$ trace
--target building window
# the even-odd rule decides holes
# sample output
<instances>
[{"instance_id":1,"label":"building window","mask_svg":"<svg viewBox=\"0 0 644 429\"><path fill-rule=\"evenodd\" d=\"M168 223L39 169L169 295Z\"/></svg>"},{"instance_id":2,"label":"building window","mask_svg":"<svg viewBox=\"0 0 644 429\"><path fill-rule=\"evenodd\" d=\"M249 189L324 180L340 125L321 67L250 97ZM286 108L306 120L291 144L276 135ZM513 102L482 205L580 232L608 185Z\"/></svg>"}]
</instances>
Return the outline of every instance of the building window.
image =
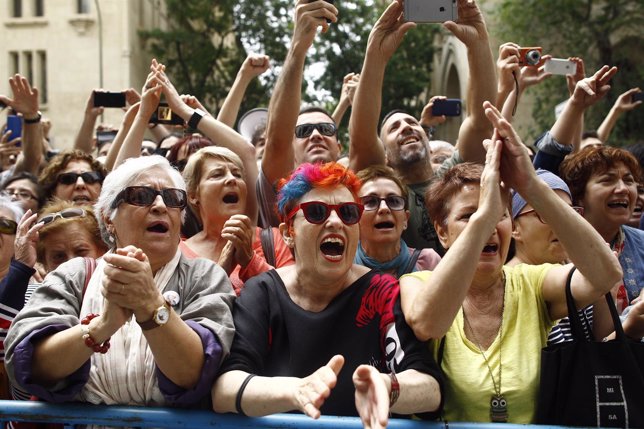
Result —
<instances>
[{"instance_id":1,"label":"building window","mask_svg":"<svg viewBox=\"0 0 644 429\"><path fill-rule=\"evenodd\" d=\"M10 66L9 72L10 76L12 76L20 72L20 63L19 56L18 52L9 52L9 68Z\"/></svg>"},{"instance_id":2,"label":"building window","mask_svg":"<svg viewBox=\"0 0 644 429\"><path fill-rule=\"evenodd\" d=\"M19 18L23 16L22 5L22 0L12 0L11 3L11 16L14 18Z\"/></svg>"},{"instance_id":3,"label":"building window","mask_svg":"<svg viewBox=\"0 0 644 429\"><path fill-rule=\"evenodd\" d=\"M90 0L77 0L77 8L76 12L79 14L89 14L90 12Z\"/></svg>"},{"instance_id":4,"label":"building window","mask_svg":"<svg viewBox=\"0 0 644 429\"><path fill-rule=\"evenodd\" d=\"M23 65L22 63L23 68L21 72L28 80L32 85L34 81L33 56L32 52L26 51L23 54Z\"/></svg>"},{"instance_id":5,"label":"building window","mask_svg":"<svg viewBox=\"0 0 644 429\"><path fill-rule=\"evenodd\" d=\"M47 71L47 56L46 51L37 51L37 80L36 85L39 89L40 99L41 104L46 104L48 101Z\"/></svg>"},{"instance_id":6,"label":"building window","mask_svg":"<svg viewBox=\"0 0 644 429\"><path fill-rule=\"evenodd\" d=\"M44 0L34 0L34 16L39 17L44 17L45 13L44 8Z\"/></svg>"}]
</instances>

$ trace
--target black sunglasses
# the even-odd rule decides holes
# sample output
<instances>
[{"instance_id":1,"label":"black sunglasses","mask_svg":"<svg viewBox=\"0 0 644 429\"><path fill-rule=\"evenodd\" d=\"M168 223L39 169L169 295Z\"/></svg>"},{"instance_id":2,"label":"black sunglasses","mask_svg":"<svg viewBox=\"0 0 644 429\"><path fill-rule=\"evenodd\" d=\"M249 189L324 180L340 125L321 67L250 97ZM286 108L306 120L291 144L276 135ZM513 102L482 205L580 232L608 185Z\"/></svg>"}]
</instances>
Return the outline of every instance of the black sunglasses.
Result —
<instances>
[{"instance_id":1,"label":"black sunglasses","mask_svg":"<svg viewBox=\"0 0 644 429\"><path fill-rule=\"evenodd\" d=\"M161 195L164 203L167 207L184 209L187 204L187 195L184 190L173 188L168 188L159 190L146 186L131 186L124 189L118 194L111 206L112 209L117 208L123 201L129 204L139 206L148 206L152 205L157 196Z\"/></svg>"},{"instance_id":2,"label":"black sunglasses","mask_svg":"<svg viewBox=\"0 0 644 429\"><path fill-rule=\"evenodd\" d=\"M71 185L76 183L79 177L87 184L92 184L101 182L103 178L99 172L91 171L93 172L75 173L72 172L68 173L63 173L57 176L57 182L64 185Z\"/></svg>"},{"instance_id":3,"label":"black sunglasses","mask_svg":"<svg viewBox=\"0 0 644 429\"><path fill-rule=\"evenodd\" d=\"M354 202L349 202L331 205L318 201L310 201L298 205L291 210L286 219L290 220L301 208L305 218L309 223L316 224L320 224L326 221L329 217L332 210L335 210L342 222L347 225L352 225L359 222L364 208L362 205Z\"/></svg>"},{"instance_id":4,"label":"black sunglasses","mask_svg":"<svg viewBox=\"0 0 644 429\"><path fill-rule=\"evenodd\" d=\"M402 196L392 195L383 198L378 196L372 195L367 195L360 198L365 211L371 211L378 210L380 206L382 201L384 201L389 209L393 211L399 211L404 209L405 205L405 200Z\"/></svg>"},{"instance_id":5,"label":"black sunglasses","mask_svg":"<svg viewBox=\"0 0 644 429\"><path fill-rule=\"evenodd\" d=\"M337 128L335 124L331 123L322 123L310 124L303 124L295 126L295 134L297 138L305 138L310 136L313 132L313 130L318 130L319 133L325 136L334 136L337 132Z\"/></svg>"},{"instance_id":6,"label":"black sunglasses","mask_svg":"<svg viewBox=\"0 0 644 429\"><path fill-rule=\"evenodd\" d=\"M86 214L86 210L79 208L69 208L64 210L46 215L41 218L38 222L46 225L54 221L58 218L64 219L68 219L78 217L84 217Z\"/></svg>"},{"instance_id":7,"label":"black sunglasses","mask_svg":"<svg viewBox=\"0 0 644 429\"><path fill-rule=\"evenodd\" d=\"M17 230L17 224L15 221L8 219L4 218L0 218L0 233L3 234L11 235L15 235Z\"/></svg>"}]
</instances>

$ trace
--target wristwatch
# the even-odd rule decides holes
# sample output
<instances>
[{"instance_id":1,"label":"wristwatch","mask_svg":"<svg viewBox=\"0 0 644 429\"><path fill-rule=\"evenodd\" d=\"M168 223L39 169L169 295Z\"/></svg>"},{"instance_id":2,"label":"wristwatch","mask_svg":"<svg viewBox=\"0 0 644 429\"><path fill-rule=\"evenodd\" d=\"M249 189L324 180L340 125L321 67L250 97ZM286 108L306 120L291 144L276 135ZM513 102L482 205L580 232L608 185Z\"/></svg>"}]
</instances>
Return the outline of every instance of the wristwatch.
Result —
<instances>
[{"instance_id":1,"label":"wristwatch","mask_svg":"<svg viewBox=\"0 0 644 429\"><path fill-rule=\"evenodd\" d=\"M198 127L198 125L201 120L206 114L207 113L203 111L197 107L188 122L188 126L191 128L196 130Z\"/></svg>"},{"instance_id":2,"label":"wristwatch","mask_svg":"<svg viewBox=\"0 0 644 429\"><path fill-rule=\"evenodd\" d=\"M142 330L149 330L165 325L169 321L170 315L170 309L169 304L165 303L159 307L155 310L151 319L141 322L137 321Z\"/></svg>"},{"instance_id":3,"label":"wristwatch","mask_svg":"<svg viewBox=\"0 0 644 429\"><path fill-rule=\"evenodd\" d=\"M39 110L36 117L28 119L29 118L23 117L23 119L25 124L35 124L40 122L42 118L42 114Z\"/></svg>"}]
</instances>

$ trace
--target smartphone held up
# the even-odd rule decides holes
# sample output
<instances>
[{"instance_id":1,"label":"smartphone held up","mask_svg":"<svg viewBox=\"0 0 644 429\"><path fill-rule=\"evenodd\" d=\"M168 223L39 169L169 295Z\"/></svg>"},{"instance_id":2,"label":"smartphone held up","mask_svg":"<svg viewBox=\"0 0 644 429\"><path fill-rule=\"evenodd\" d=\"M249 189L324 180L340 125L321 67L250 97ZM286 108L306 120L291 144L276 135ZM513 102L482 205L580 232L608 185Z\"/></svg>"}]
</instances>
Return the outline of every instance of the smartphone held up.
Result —
<instances>
[{"instance_id":1,"label":"smartphone held up","mask_svg":"<svg viewBox=\"0 0 644 429\"><path fill-rule=\"evenodd\" d=\"M462 103L460 99L434 99L432 107L432 116L448 116L452 117L461 115Z\"/></svg>"},{"instance_id":2,"label":"smartphone held up","mask_svg":"<svg viewBox=\"0 0 644 429\"><path fill-rule=\"evenodd\" d=\"M126 99L125 92L96 91L93 91L93 95L94 107L117 108L121 108L126 106Z\"/></svg>"},{"instance_id":3,"label":"smartphone held up","mask_svg":"<svg viewBox=\"0 0 644 429\"><path fill-rule=\"evenodd\" d=\"M458 18L458 13L457 0L405 0L404 5L404 17L406 21L418 23L440 23L448 21L456 21Z\"/></svg>"}]
</instances>

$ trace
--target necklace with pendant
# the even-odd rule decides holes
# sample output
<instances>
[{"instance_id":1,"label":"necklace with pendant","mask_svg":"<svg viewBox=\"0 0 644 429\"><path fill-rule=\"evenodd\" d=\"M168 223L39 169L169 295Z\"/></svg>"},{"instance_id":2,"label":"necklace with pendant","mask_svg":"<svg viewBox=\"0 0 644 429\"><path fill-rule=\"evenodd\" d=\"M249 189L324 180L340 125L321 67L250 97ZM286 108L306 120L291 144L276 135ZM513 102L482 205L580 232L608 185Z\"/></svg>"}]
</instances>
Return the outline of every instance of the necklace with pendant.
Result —
<instances>
[{"instance_id":1,"label":"necklace with pendant","mask_svg":"<svg viewBox=\"0 0 644 429\"><path fill-rule=\"evenodd\" d=\"M503 272L503 300L501 316L501 323L499 329L499 362L498 385L494 375L492 369L488 360L480 345L481 344L476 335L466 315L464 307L463 310L463 315L464 321L467 325L472 335L476 345L480 353L483 357L493 383L494 393L491 397L490 402L490 418L492 422L499 423L503 423L508 422L507 401L501 391L502 373L502 345L503 323L503 318L505 302L505 275Z\"/></svg>"}]
</instances>

